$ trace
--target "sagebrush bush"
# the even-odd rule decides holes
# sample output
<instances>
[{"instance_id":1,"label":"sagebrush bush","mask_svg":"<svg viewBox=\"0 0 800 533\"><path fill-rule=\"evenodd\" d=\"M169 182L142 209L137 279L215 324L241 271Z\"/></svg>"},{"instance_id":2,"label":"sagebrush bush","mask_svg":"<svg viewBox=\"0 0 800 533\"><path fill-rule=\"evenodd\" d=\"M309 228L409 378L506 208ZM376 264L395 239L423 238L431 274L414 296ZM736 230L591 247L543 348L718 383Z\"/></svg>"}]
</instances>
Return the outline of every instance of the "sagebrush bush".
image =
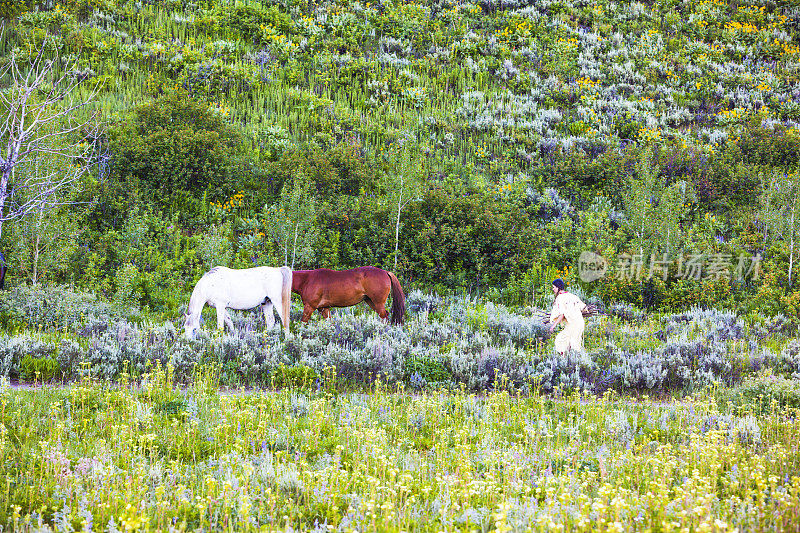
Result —
<instances>
[{"instance_id":1,"label":"sagebrush bush","mask_svg":"<svg viewBox=\"0 0 800 533\"><path fill-rule=\"evenodd\" d=\"M753 411L757 414L762 414L768 412L772 409L784 410L788 408L800 408L800 380L794 379L788 379L782 376L777 376L768 371L747 379L740 384L726 391L719 395L720 403L731 402L735 408L741 412Z\"/></svg>"},{"instance_id":2,"label":"sagebrush bush","mask_svg":"<svg viewBox=\"0 0 800 533\"><path fill-rule=\"evenodd\" d=\"M628 322L641 322L645 320L646 314L629 303L619 302L611 305L608 309L607 313L612 316L616 316Z\"/></svg>"},{"instance_id":3,"label":"sagebrush bush","mask_svg":"<svg viewBox=\"0 0 800 533\"><path fill-rule=\"evenodd\" d=\"M119 310L110 304L99 300L96 295L71 289L65 286L51 286L20 284L0 293L0 315L16 320L33 329L50 329L71 330L82 325L89 317L98 317L108 321L111 317L120 315Z\"/></svg>"},{"instance_id":4,"label":"sagebrush bush","mask_svg":"<svg viewBox=\"0 0 800 533\"><path fill-rule=\"evenodd\" d=\"M14 378L28 375L33 360L51 359L58 364L59 378L74 380L86 375L107 379L141 376L155 368L170 368L176 382L191 383L199 367L209 364L217 365L222 383L229 385L271 386L279 372L295 372L308 367L319 376L331 374L343 384L361 386L379 378L390 383L406 383L415 389L462 386L472 391L506 387L523 390L583 390L601 393L607 389L659 393L700 390L721 385L735 385L764 368L786 377L800 378L800 342L790 340L779 354L753 337L742 320L730 312L695 309L682 313L626 322L615 316L588 319L585 337L604 342L604 348L560 355L552 351L542 313L526 308L516 311L502 305L465 298L442 298L417 294L413 299L437 305L434 313L423 311L422 303L402 327L390 326L366 309L337 310L330 319L292 325L295 333L287 335L278 326L266 331L260 312L233 312L234 331L218 333L206 326L192 339L185 338L176 328L182 319L160 323L132 322L123 316L86 314L77 325L62 331L57 320L49 320L45 329L17 335L0 335L0 374ZM42 288L38 298L46 303L63 294L63 287L50 292ZM72 304L53 305L62 311L43 310L36 316L64 316L63 310ZM277 386L296 386L293 380L277 379ZM94 302L90 297L72 296L75 302ZM91 304L96 311L111 311L102 305Z\"/></svg>"},{"instance_id":5,"label":"sagebrush bush","mask_svg":"<svg viewBox=\"0 0 800 533\"><path fill-rule=\"evenodd\" d=\"M794 339L788 343L782 352L778 361L778 371L785 373L796 380L800 380L800 339Z\"/></svg>"}]
</instances>

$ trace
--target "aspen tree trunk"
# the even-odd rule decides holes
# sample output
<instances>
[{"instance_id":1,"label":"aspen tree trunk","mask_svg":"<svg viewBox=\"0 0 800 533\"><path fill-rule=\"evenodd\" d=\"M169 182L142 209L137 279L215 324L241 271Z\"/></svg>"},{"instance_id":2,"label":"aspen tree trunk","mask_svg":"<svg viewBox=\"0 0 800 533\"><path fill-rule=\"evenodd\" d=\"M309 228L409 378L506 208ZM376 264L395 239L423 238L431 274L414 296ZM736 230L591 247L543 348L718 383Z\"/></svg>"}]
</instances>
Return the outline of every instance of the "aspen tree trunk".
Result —
<instances>
[{"instance_id":1,"label":"aspen tree trunk","mask_svg":"<svg viewBox=\"0 0 800 533\"><path fill-rule=\"evenodd\" d=\"M4 169L2 175L0 178L0 237L2 237L2 229L4 216L5 212L7 191L11 173L10 169Z\"/></svg>"},{"instance_id":2,"label":"aspen tree trunk","mask_svg":"<svg viewBox=\"0 0 800 533\"><path fill-rule=\"evenodd\" d=\"M399 244L399 230L400 216L402 205L402 189L403 181L401 176L401 181L400 198L398 201L398 206L396 222L395 235L395 240L394 263L394 271L398 270L397 269L397 259Z\"/></svg>"},{"instance_id":3,"label":"aspen tree trunk","mask_svg":"<svg viewBox=\"0 0 800 533\"><path fill-rule=\"evenodd\" d=\"M299 223L297 223L295 227L294 238L292 257L291 269L294 270L294 266L296 251L296 246L298 233Z\"/></svg>"}]
</instances>

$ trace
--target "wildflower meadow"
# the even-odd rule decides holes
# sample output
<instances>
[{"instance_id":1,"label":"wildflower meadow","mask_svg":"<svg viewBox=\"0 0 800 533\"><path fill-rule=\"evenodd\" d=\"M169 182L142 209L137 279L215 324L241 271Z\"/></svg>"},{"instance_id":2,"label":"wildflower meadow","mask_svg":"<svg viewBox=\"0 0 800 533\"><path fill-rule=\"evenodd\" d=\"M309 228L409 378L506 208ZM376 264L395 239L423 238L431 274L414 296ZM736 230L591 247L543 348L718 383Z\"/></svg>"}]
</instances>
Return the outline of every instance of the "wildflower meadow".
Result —
<instances>
[{"instance_id":1,"label":"wildflower meadow","mask_svg":"<svg viewBox=\"0 0 800 533\"><path fill-rule=\"evenodd\" d=\"M409 316L404 326L390 326L358 307L299 327L288 337L277 328L265 332L259 312L236 313L234 333L214 334L206 329L195 341L180 337L171 323L132 322L91 296L62 288L59 293L44 291L24 294L33 305L13 320L37 322L38 326L0 337L0 356L6 377L0 395L2 423L3 523L14 531L153 530L434 531L670 530L719 531L794 530L800 516L800 458L797 447L800 400L800 349L794 325L781 316L768 320L699 309L661 317L643 316L621 306L588 320L586 354L555 355L544 339L544 326L532 309L511 309L459 297L443 298L414 291L408 296ZM49 296L63 304L43 304Z\"/></svg>"},{"instance_id":2,"label":"wildflower meadow","mask_svg":"<svg viewBox=\"0 0 800 533\"><path fill-rule=\"evenodd\" d=\"M369 0L0 0L0 531L126 531L498 531L733 532L800 531L800 166L800 5L797 0ZM246 295L255 309L230 310L229 320L192 296L199 279L217 268L284 267L279 291ZM557 353L550 319L556 278L588 307L581 349ZM392 321L381 320L383 292L354 292L361 279L350 274L351 299L339 308L329 285L312 295L310 270L365 268L389 288ZM294 288L288 327L264 319Z\"/></svg>"}]
</instances>

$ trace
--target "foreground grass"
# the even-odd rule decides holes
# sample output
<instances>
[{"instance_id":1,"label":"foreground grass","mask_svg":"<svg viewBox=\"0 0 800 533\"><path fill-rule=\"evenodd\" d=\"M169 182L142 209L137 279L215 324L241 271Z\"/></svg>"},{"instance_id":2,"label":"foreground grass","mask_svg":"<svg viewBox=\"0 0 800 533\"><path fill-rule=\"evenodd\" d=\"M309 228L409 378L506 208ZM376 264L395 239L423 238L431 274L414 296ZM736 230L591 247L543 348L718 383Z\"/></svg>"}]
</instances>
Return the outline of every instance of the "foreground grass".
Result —
<instances>
[{"instance_id":1,"label":"foreground grass","mask_svg":"<svg viewBox=\"0 0 800 533\"><path fill-rule=\"evenodd\" d=\"M607 397L514 397L503 391L477 396L460 393L413 396L377 385L371 394L310 393L300 390L221 395L210 375L200 375L189 389L174 388L168 371L156 371L139 385L85 380L69 388L3 389L0 402L0 523L17 531L51 527L57 530L244 530L259 529L421 531L462 530L683 530L690 531L797 530L800 519L800 424L795 410L768 409L757 416L731 404L721 413L716 403L702 397L677 403L634 402Z\"/></svg>"}]
</instances>

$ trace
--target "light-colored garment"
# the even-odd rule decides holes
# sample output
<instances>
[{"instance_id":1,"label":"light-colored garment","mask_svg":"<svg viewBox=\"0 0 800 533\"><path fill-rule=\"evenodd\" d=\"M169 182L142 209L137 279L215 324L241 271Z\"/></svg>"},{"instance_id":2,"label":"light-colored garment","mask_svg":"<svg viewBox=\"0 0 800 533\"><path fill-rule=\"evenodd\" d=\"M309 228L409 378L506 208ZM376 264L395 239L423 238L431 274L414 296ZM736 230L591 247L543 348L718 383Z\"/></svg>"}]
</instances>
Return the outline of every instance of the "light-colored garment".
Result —
<instances>
[{"instance_id":1,"label":"light-colored garment","mask_svg":"<svg viewBox=\"0 0 800 533\"><path fill-rule=\"evenodd\" d=\"M555 337L555 350L562 354L568 350L583 351L583 334L585 326L585 322L582 313L585 304L576 295L566 292L558 295L554 302L550 317L550 323L554 322L560 315L564 315L564 329Z\"/></svg>"}]
</instances>

